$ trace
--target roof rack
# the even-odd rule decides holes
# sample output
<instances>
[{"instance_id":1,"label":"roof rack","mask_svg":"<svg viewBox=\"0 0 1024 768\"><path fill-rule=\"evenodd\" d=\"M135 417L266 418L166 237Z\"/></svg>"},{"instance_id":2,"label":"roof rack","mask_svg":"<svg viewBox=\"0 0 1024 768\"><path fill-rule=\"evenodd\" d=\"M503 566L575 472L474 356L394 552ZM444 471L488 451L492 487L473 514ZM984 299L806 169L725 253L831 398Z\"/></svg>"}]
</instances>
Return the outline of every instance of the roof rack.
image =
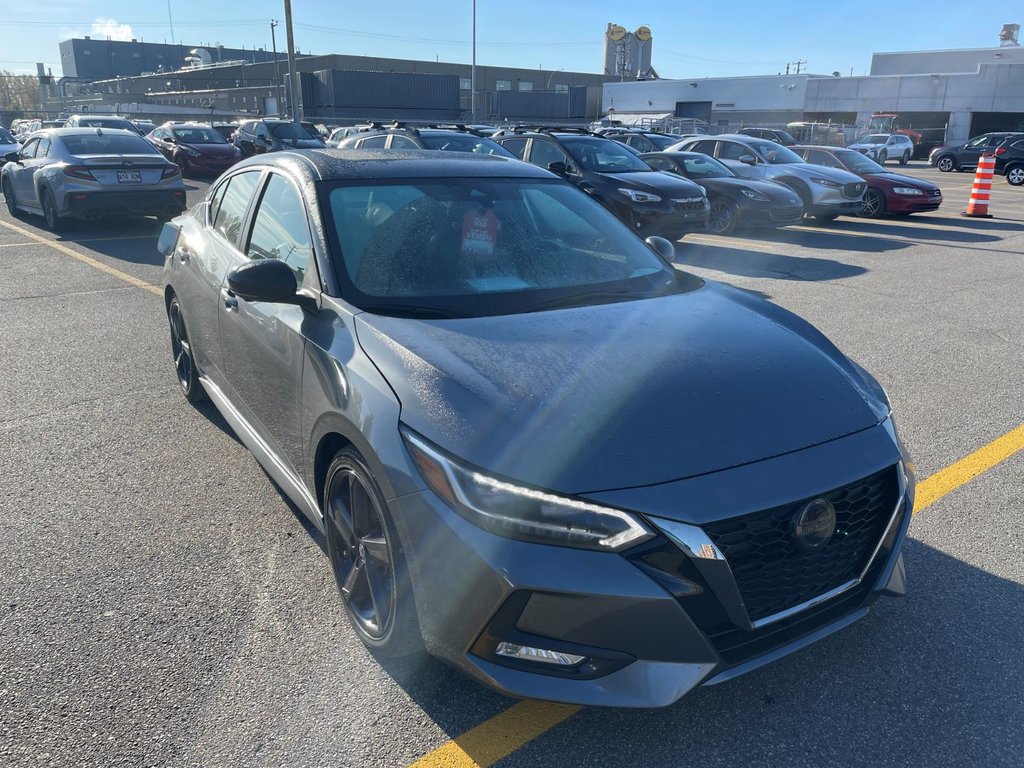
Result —
<instances>
[{"instance_id":1,"label":"roof rack","mask_svg":"<svg viewBox=\"0 0 1024 768\"><path fill-rule=\"evenodd\" d=\"M577 133L581 135L599 135L585 126L571 125L531 124L518 124L501 130L501 134L509 134L530 132L549 133Z\"/></svg>"}]
</instances>

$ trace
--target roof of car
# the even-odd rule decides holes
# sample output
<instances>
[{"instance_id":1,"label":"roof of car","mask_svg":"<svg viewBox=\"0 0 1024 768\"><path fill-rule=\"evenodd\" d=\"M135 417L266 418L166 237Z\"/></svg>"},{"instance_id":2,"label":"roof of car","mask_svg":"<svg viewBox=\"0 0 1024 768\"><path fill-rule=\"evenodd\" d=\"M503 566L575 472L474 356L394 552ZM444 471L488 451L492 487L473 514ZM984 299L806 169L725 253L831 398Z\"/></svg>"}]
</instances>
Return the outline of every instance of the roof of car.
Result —
<instances>
[{"instance_id":1,"label":"roof of car","mask_svg":"<svg viewBox=\"0 0 1024 768\"><path fill-rule=\"evenodd\" d=\"M336 149L327 148L295 151L289 150L258 155L236 164L232 170L252 166L277 166L312 181L334 179L417 178L503 177L557 179L554 174L533 165L508 158L449 151Z\"/></svg>"},{"instance_id":2,"label":"roof of car","mask_svg":"<svg viewBox=\"0 0 1024 768\"><path fill-rule=\"evenodd\" d=\"M32 135L50 135L63 136L86 135L94 135L98 132L105 135L109 134L114 135L127 135L142 138L136 131L128 129L114 128L88 127L52 128L37 131Z\"/></svg>"}]
</instances>

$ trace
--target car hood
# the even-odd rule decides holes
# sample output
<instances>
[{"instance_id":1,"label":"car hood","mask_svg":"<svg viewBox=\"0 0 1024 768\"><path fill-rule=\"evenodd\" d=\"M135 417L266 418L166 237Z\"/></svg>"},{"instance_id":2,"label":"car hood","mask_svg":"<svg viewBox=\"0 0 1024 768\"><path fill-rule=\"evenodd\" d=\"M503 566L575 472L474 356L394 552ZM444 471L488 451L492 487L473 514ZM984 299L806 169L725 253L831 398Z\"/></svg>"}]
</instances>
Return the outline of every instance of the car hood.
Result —
<instances>
[{"instance_id":1,"label":"car hood","mask_svg":"<svg viewBox=\"0 0 1024 768\"><path fill-rule=\"evenodd\" d=\"M863 182L862 178L845 170L808 163L795 163L782 165L772 165L768 167L774 169L776 177L786 175L791 172L804 178L817 177L823 178L844 184ZM787 173L783 173L780 169L788 169Z\"/></svg>"},{"instance_id":2,"label":"car hood","mask_svg":"<svg viewBox=\"0 0 1024 768\"><path fill-rule=\"evenodd\" d=\"M886 172L884 173L864 174L864 178L883 182L892 186L902 186L925 190L930 190L939 189L935 184L902 174Z\"/></svg>"},{"instance_id":3,"label":"car hood","mask_svg":"<svg viewBox=\"0 0 1024 768\"><path fill-rule=\"evenodd\" d=\"M868 148L872 149L880 147L887 146L886 144L882 143L875 143L857 142L849 145L847 148L856 149Z\"/></svg>"},{"instance_id":4,"label":"car hood","mask_svg":"<svg viewBox=\"0 0 1024 768\"><path fill-rule=\"evenodd\" d=\"M324 148L325 144L320 140L311 138L307 139L301 139L279 138L275 140L283 146L301 149Z\"/></svg>"},{"instance_id":5,"label":"car hood","mask_svg":"<svg viewBox=\"0 0 1024 768\"><path fill-rule=\"evenodd\" d=\"M801 204L801 200L793 191L781 184L773 182L766 182L741 178L725 177L702 179L697 182L709 190L738 194L741 189L750 189L761 193L769 197L771 201L777 204Z\"/></svg>"},{"instance_id":6,"label":"car hood","mask_svg":"<svg viewBox=\"0 0 1024 768\"><path fill-rule=\"evenodd\" d=\"M703 196L703 192L699 186L693 182L668 173L654 170L619 173L593 173L608 184L656 193L663 197L675 199Z\"/></svg>"},{"instance_id":7,"label":"car hood","mask_svg":"<svg viewBox=\"0 0 1024 768\"><path fill-rule=\"evenodd\" d=\"M17 143L13 143L9 144L0 143L0 161L2 161L3 156L11 152L19 152L21 148L21 145Z\"/></svg>"},{"instance_id":8,"label":"car hood","mask_svg":"<svg viewBox=\"0 0 1024 768\"><path fill-rule=\"evenodd\" d=\"M889 411L879 388L810 325L789 312L737 289L710 282L691 292L653 299L507 316L428 321L361 313L355 323L360 344L387 380L400 401L402 422L441 448L491 473L563 493L583 493L668 482L740 465L822 443L878 424Z\"/></svg>"},{"instance_id":9,"label":"car hood","mask_svg":"<svg viewBox=\"0 0 1024 768\"><path fill-rule=\"evenodd\" d=\"M199 152L204 155L215 157L236 156L235 148L229 143L219 144L208 144L183 144L179 145Z\"/></svg>"}]
</instances>

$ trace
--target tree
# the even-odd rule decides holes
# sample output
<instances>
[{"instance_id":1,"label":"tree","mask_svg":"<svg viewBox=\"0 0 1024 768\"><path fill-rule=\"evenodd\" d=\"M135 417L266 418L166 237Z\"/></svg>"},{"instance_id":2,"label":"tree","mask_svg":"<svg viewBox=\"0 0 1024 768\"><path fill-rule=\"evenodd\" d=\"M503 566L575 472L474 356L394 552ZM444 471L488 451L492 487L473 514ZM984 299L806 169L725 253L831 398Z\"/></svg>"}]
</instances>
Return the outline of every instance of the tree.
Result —
<instances>
[{"instance_id":1,"label":"tree","mask_svg":"<svg viewBox=\"0 0 1024 768\"><path fill-rule=\"evenodd\" d=\"M39 82L37 76L24 74L20 75L6 70L0 70L0 109L11 111L31 112L40 110L41 106Z\"/></svg>"}]
</instances>

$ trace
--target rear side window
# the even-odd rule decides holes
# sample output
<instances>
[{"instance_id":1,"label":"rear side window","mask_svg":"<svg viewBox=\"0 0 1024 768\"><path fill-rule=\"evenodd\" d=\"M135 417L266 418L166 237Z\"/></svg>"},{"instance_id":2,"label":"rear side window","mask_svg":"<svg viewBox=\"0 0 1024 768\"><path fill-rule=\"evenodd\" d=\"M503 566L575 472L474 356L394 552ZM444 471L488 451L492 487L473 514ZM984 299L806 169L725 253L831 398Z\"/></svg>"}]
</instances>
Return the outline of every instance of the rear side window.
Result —
<instances>
[{"instance_id":1,"label":"rear side window","mask_svg":"<svg viewBox=\"0 0 1024 768\"><path fill-rule=\"evenodd\" d=\"M364 149L377 148L384 148L388 137L384 135L365 138L357 143L358 148Z\"/></svg>"},{"instance_id":2,"label":"rear side window","mask_svg":"<svg viewBox=\"0 0 1024 768\"><path fill-rule=\"evenodd\" d=\"M78 156L87 155L133 154L159 154L155 147L137 133L116 135L108 133L96 134L65 135L61 137L65 147L70 154Z\"/></svg>"},{"instance_id":3,"label":"rear side window","mask_svg":"<svg viewBox=\"0 0 1024 768\"><path fill-rule=\"evenodd\" d=\"M710 156L714 156L714 151L715 141L704 140L698 142L689 148L688 151L698 152Z\"/></svg>"},{"instance_id":4,"label":"rear side window","mask_svg":"<svg viewBox=\"0 0 1024 768\"><path fill-rule=\"evenodd\" d=\"M527 141L525 138L512 138L500 142L502 146L510 151L515 155L521 159L523 158Z\"/></svg>"},{"instance_id":5,"label":"rear side window","mask_svg":"<svg viewBox=\"0 0 1024 768\"><path fill-rule=\"evenodd\" d=\"M397 134L392 134L391 148L396 149L419 149L419 146L412 140L404 136Z\"/></svg>"},{"instance_id":6,"label":"rear side window","mask_svg":"<svg viewBox=\"0 0 1024 768\"><path fill-rule=\"evenodd\" d=\"M255 191L261 172L253 170L241 173L232 177L229 181L214 215L213 228L231 243L236 242L243 223L246 211Z\"/></svg>"}]
</instances>

